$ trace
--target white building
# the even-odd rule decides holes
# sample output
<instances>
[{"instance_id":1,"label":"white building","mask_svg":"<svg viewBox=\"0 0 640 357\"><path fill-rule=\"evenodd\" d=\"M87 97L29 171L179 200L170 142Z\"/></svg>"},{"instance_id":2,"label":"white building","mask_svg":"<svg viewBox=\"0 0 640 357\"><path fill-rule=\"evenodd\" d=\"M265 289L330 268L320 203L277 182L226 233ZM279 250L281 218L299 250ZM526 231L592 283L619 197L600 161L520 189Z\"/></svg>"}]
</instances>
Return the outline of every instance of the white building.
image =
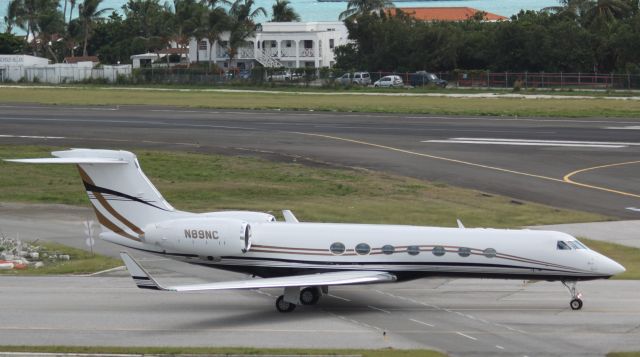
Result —
<instances>
[{"instance_id":1,"label":"white building","mask_svg":"<svg viewBox=\"0 0 640 357\"><path fill-rule=\"evenodd\" d=\"M285 67L289 68L310 67L331 67L335 64L334 48L348 43L348 32L343 22L267 22L258 26L255 36L246 39L246 46L238 49L237 54L230 66L227 45L230 33L223 33L220 42L215 41L212 48L206 39L196 43L195 39L191 40L189 47L189 61L194 62L208 62L211 51L211 58L220 68L237 67L243 69L251 69L258 63L266 67Z\"/></svg>"}]
</instances>

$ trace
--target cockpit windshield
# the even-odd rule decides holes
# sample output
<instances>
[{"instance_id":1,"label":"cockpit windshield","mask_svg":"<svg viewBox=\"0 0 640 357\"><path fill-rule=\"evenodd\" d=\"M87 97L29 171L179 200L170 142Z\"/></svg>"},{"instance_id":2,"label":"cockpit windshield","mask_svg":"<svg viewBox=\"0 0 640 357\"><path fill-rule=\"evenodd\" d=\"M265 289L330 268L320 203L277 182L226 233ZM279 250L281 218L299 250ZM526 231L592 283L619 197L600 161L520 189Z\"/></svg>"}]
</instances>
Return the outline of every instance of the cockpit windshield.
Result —
<instances>
[{"instance_id":1,"label":"cockpit windshield","mask_svg":"<svg viewBox=\"0 0 640 357\"><path fill-rule=\"evenodd\" d=\"M557 241L557 249L559 250L588 249L586 246L577 240L572 240L570 241Z\"/></svg>"}]
</instances>

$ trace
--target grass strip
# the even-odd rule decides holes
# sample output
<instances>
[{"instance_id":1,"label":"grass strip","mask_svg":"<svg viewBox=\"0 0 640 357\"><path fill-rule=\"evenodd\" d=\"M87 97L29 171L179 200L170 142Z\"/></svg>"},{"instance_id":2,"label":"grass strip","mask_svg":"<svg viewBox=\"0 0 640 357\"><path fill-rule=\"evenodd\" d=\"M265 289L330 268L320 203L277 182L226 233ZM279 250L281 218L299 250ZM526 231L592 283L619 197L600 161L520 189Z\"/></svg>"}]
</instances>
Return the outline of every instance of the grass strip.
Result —
<instances>
[{"instance_id":1,"label":"grass strip","mask_svg":"<svg viewBox=\"0 0 640 357\"><path fill-rule=\"evenodd\" d=\"M442 357L447 355L445 354L430 350L405 350L387 349L373 350L341 349L318 349L270 348L266 349L222 347L223 348L197 347L113 347L91 346L0 346L0 352L62 353L84 353L117 354L169 355L173 356L188 355L299 355L359 355L363 357Z\"/></svg>"},{"instance_id":2,"label":"grass strip","mask_svg":"<svg viewBox=\"0 0 640 357\"><path fill-rule=\"evenodd\" d=\"M166 199L178 209L200 212L235 209L271 212L279 216L282 209L291 209L302 221L376 223L445 226L455 226L457 217L470 227L516 227L545 224L607 220L605 216L513 200L506 197L450 186L445 184L368 171L314 167L293 163L274 162L256 158L157 151L135 150L142 168ZM0 185L0 201L56 203L88 205L88 201L76 169L71 165L27 165L0 161ZM0 158L48 157L55 148L40 146L0 146Z\"/></svg>"},{"instance_id":3,"label":"grass strip","mask_svg":"<svg viewBox=\"0 0 640 357\"><path fill-rule=\"evenodd\" d=\"M302 95L294 93L215 92L191 91L176 89L169 89L165 91L150 91L121 88L109 89L92 87L42 88L14 88L0 87L0 103L35 103L61 105L148 105L228 109L251 109L282 110L359 112L472 115L557 117L618 117L635 118L640 117L640 101L631 100L585 99L562 98L558 99L474 98L375 96L367 95L346 95L339 93L328 95Z\"/></svg>"},{"instance_id":4,"label":"grass strip","mask_svg":"<svg viewBox=\"0 0 640 357\"><path fill-rule=\"evenodd\" d=\"M97 254L92 255L91 253L84 250L70 247L61 244L49 242L37 242L36 244L42 248L42 252L46 252L58 254L65 254L71 256L69 261L57 260L53 262L43 258L45 266L37 269L31 267L22 270L0 270L0 275L17 275L21 276L28 275L52 275L75 274L89 274L109 269L123 265L121 260Z\"/></svg>"}]
</instances>

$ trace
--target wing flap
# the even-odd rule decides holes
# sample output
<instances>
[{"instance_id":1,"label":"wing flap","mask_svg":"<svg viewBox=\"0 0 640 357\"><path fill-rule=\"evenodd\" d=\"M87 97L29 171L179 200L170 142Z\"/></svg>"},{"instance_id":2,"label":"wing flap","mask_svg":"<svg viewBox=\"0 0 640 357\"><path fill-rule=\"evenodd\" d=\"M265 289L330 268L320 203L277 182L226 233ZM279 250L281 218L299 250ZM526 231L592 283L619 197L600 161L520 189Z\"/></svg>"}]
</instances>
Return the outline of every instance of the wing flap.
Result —
<instances>
[{"instance_id":1,"label":"wing flap","mask_svg":"<svg viewBox=\"0 0 640 357\"><path fill-rule=\"evenodd\" d=\"M376 271L343 271L273 278L261 278L224 282L185 285L167 286L163 286L159 284L132 258L125 252L121 252L121 256L134 280L140 288L182 292L187 291L199 291L218 290L293 287L347 285L356 284L375 283L392 282L397 279L395 275L386 272Z\"/></svg>"}]
</instances>

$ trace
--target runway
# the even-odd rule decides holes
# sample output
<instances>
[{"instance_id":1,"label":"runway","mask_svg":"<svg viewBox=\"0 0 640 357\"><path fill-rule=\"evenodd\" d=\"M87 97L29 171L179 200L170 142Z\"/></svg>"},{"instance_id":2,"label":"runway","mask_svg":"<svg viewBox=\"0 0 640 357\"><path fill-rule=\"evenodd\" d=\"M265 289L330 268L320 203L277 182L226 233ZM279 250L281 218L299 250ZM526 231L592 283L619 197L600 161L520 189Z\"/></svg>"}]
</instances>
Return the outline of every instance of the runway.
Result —
<instances>
[{"instance_id":1,"label":"runway","mask_svg":"<svg viewBox=\"0 0 640 357\"><path fill-rule=\"evenodd\" d=\"M229 111L152 107L72 107L25 105L0 105L0 143L41 144L75 147L114 148L148 148L263 156L280 160L308 160L336 165L361 167L461 186L555 206L594 212L620 218L637 219L640 214L640 127L634 119L583 119L427 116L413 115L260 111Z\"/></svg>"}]
</instances>

